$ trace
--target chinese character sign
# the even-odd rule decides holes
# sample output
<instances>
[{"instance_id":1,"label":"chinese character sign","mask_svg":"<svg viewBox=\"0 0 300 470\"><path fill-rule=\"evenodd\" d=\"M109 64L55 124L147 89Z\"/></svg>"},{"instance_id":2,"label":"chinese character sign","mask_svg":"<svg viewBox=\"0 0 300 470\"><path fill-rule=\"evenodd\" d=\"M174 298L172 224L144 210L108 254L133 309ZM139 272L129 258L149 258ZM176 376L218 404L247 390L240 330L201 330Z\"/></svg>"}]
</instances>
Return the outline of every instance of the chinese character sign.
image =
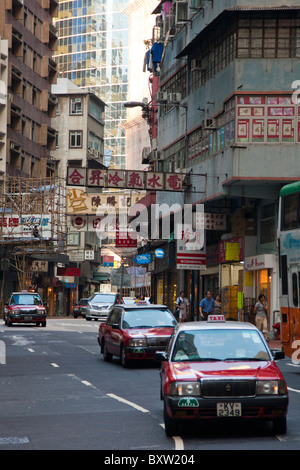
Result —
<instances>
[{"instance_id":1,"label":"chinese character sign","mask_svg":"<svg viewBox=\"0 0 300 470\"><path fill-rule=\"evenodd\" d=\"M147 172L146 175L146 189L151 190L163 190L164 188L164 183L163 179L164 174L163 173L153 172Z\"/></svg>"},{"instance_id":2,"label":"chinese character sign","mask_svg":"<svg viewBox=\"0 0 300 470\"><path fill-rule=\"evenodd\" d=\"M136 189L145 190L153 190L178 191L182 191L183 186L183 182L185 175L181 173L175 173L149 172L130 170L100 169L96 169L77 167L78 168L68 167L67 176L67 185L74 187L82 186L96 188Z\"/></svg>"},{"instance_id":3,"label":"chinese character sign","mask_svg":"<svg viewBox=\"0 0 300 470\"><path fill-rule=\"evenodd\" d=\"M86 173L85 168L78 168L68 167L67 176L67 185L80 186L84 186L85 184L85 175Z\"/></svg>"}]
</instances>

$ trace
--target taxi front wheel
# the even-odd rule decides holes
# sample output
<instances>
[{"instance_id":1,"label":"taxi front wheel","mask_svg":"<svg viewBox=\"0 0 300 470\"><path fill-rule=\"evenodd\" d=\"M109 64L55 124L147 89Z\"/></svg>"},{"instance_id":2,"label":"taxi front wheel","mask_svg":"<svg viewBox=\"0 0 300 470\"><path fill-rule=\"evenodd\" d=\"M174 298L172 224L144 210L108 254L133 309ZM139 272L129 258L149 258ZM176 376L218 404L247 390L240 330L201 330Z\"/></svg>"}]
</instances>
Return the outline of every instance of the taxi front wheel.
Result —
<instances>
[{"instance_id":1,"label":"taxi front wheel","mask_svg":"<svg viewBox=\"0 0 300 470\"><path fill-rule=\"evenodd\" d=\"M273 432L278 435L285 434L287 430L287 422L286 417L282 418L277 418L277 419L273 421Z\"/></svg>"},{"instance_id":2,"label":"taxi front wheel","mask_svg":"<svg viewBox=\"0 0 300 470\"><path fill-rule=\"evenodd\" d=\"M174 419L169 417L167 410L166 404L164 401L164 416L165 432L168 437L176 436L178 433L178 424Z\"/></svg>"}]
</instances>

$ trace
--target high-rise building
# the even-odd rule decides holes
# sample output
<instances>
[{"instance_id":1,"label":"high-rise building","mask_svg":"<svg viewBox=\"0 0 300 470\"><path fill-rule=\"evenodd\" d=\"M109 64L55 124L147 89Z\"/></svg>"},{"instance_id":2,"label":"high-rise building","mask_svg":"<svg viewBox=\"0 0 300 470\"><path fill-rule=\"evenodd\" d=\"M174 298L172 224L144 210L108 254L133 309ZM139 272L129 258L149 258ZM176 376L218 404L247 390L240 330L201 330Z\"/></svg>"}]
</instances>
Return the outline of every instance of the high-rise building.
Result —
<instances>
[{"instance_id":1,"label":"high-rise building","mask_svg":"<svg viewBox=\"0 0 300 470\"><path fill-rule=\"evenodd\" d=\"M8 76L7 123L6 170L9 175L41 177L50 176L54 171L53 164L49 158L51 149L55 148L56 133L51 124L51 117L55 115L56 100L51 93L51 83L56 83L56 62L51 58L57 44L57 32L52 23L53 16L57 16L58 8L58 0L8 0L0 3L0 34L1 38L8 41Z\"/></svg>"},{"instance_id":2,"label":"high-rise building","mask_svg":"<svg viewBox=\"0 0 300 470\"><path fill-rule=\"evenodd\" d=\"M125 168L125 131L122 125L126 120L126 110L122 104L127 100L128 84L128 17L123 13L130 0L59 0L59 9L56 24L58 31L58 49L55 57L58 64L58 70L60 78L69 78L78 86L93 92L101 98L107 105L105 115L105 154L111 154L110 167Z\"/></svg>"}]
</instances>

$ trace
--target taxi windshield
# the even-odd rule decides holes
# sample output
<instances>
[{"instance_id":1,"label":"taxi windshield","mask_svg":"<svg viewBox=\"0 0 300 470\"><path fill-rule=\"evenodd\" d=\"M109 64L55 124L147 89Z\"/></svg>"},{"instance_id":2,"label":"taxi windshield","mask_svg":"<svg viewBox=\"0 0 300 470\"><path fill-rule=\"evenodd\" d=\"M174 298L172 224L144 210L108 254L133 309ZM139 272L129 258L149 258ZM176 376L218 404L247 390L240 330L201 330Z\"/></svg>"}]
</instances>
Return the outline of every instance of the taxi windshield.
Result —
<instances>
[{"instance_id":1,"label":"taxi windshield","mask_svg":"<svg viewBox=\"0 0 300 470\"><path fill-rule=\"evenodd\" d=\"M144 309L139 309L129 310L124 313L123 322L122 326L124 329L131 328L150 328L165 327L169 327L174 328L177 322L168 310L164 309L142 308Z\"/></svg>"},{"instance_id":2,"label":"taxi windshield","mask_svg":"<svg viewBox=\"0 0 300 470\"><path fill-rule=\"evenodd\" d=\"M270 360L270 356L268 351L258 332L254 330L238 329L225 329L219 330L215 329L201 329L197 330L179 331L174 347L172 357L172 362L193 361L263 361Z\"/></svg>"},{"instance_id":3,"label":"taxi windshield","mask_svg":"<svg viewBox=\"0 0 300 470\"><path fill-rule=\"evenodd\" d=\"M36 294L14 294L11 299L10 304L13 305L42 305L42 301L40 297Z\"/></svg>"}]
</instances>

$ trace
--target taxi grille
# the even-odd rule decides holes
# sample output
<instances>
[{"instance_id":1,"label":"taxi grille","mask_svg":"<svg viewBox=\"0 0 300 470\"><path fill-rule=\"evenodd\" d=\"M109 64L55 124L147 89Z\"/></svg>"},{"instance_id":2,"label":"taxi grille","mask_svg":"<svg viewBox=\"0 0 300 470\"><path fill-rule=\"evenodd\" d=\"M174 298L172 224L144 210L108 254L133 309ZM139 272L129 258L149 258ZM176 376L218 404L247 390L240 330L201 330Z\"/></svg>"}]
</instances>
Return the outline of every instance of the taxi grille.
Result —
<instances>
[{"instance_id":1,"label":"taxi grille","mask_svg":"<svg viewBox=\"0 0 300 470\"><path fill-rule=\"evenodd\" d=\"M251 396L255 396L256 384L255 380L202 380L201 383L201 393L203 397L232 397Z\"/></svg>"},{"instance_id":2,"label":"taxi grille","mask_svg":"<svg viewBox=\"0 0 300 470\"><path fill-rule=\"evenodd\" d=\"M162 348L166 348L169 342L170 337L169 336L167 337L148 337L147 340L147 344L149 347Z\"/></svg>"},{"instance_id":3,"label":"taxi grille","mask_svg":"<svg viewBox=\"0 0 300 470\"><path fill-rule=\"evenodd\" d=\"M33 315L38 313L38 310L36 309L25 309L23 308L19 310L19 313L22 314L29 315ZM44 313L43 311L42 313Z\"/></svg>"}]
</instances>

